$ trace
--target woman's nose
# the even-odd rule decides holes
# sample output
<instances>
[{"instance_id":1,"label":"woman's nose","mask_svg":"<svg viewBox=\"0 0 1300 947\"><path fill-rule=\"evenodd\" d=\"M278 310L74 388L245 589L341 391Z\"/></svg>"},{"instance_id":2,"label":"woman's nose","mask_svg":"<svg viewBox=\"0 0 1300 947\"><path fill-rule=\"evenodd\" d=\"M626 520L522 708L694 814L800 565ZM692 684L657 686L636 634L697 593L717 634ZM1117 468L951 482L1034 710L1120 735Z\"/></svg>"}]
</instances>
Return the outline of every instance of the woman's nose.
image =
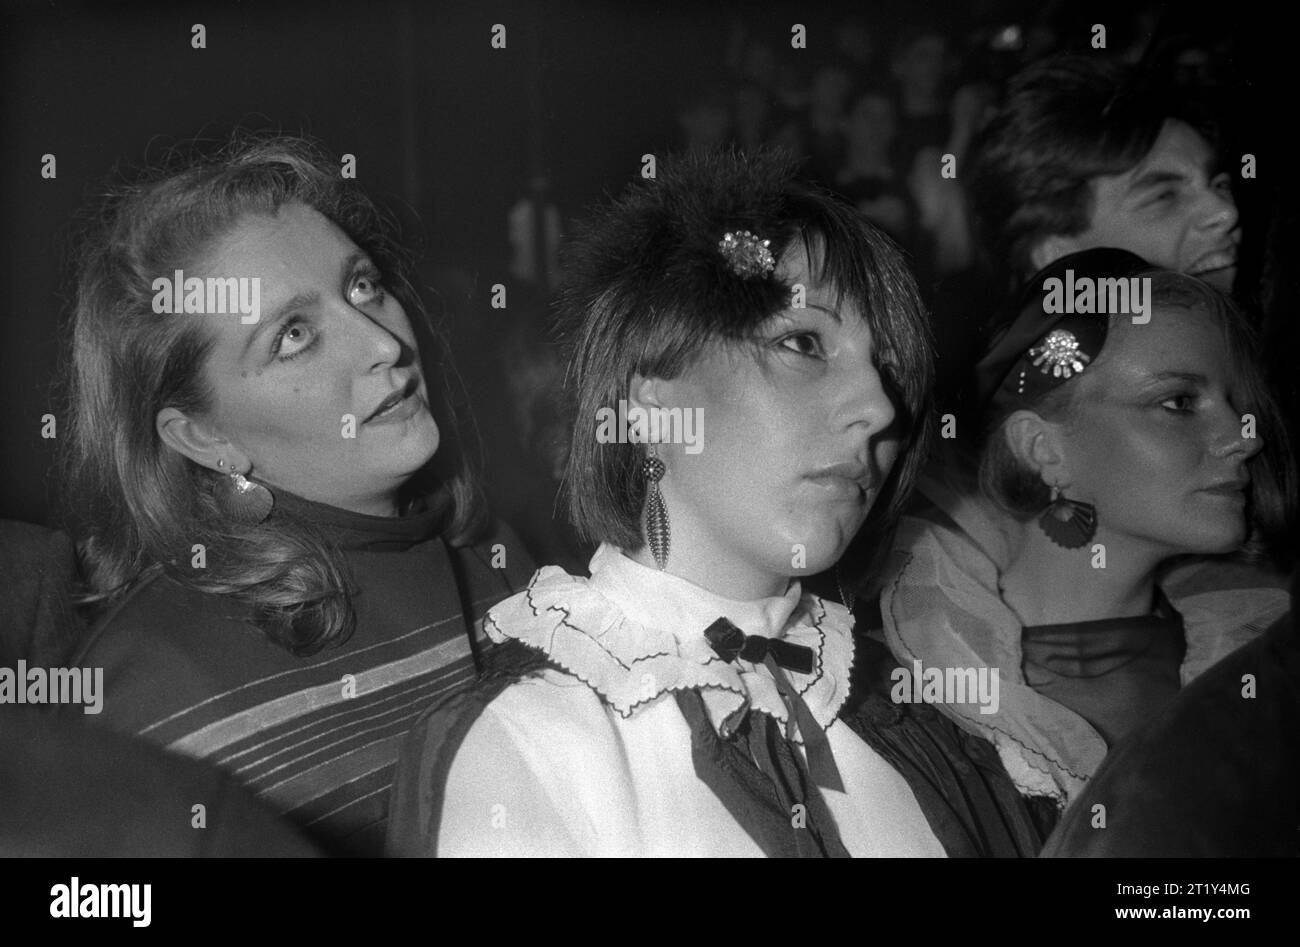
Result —
<instances>
[{"instance_id":1,"label":"woman's nose","mask_svg":"<svg viewBox=\"0 0 1300 947\"><path fill-rule=\"evenodd\" d=\"M397 363L401 357L404 344L392 329L368 313L349 307L349 321L352 325L362 348L362 356L369 369Z\"/></svg>"},{"instance_id":2,"label":"woman's nose","mask_svg":"<svg viewBox=\"0 0 1300 947\"><path fill-rule=\"evenodd\" d=\"M1224 458L1236 456L1244 462L1257 454L1263 449L1265 442L1255 429L1255 422L1250 415L1241 415L1233 412L1225 420L1225 425L1212 450L1213 455L1218 458Z\"/></svg>"},{"instance_id":3,"label":"woman's nose","mask_svg":"<svg viewBox=\"0 0 1300 947\"><path fill-rule=\"evenodd\" d=\"M864 371L861 366L846 374L841 383L842 389L841 416L846 426L861 424L866 426L870 434L874 435L889 428L895 421L896 409L881 372L874 364L868 364Z\"/></svg>"}]
</instances>

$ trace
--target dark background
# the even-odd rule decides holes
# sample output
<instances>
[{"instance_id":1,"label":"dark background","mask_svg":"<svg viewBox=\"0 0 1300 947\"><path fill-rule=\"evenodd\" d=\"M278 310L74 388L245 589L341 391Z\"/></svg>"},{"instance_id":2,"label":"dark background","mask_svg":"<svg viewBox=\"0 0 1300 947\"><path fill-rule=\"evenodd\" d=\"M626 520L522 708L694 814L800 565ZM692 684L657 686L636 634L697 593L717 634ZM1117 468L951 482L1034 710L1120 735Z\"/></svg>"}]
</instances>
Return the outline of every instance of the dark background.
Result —
<instances>
[{"instance_id":1,"label":"dark background","mask_svg":"<svg viewBox=\"0 0 1300 947\"><path fill-rule=\"evenodd\" d=\"M683 3L529 2L209 3L17 3L6 7L0 27L0 195L5 303L0 315L0 517L40 522L55 521L54 441L40 438L41 415L57 411L52 391L66 340L77 216L112 170L156 159L170 146L196 136L219 140L236 126L310 134L336 154L354 153L361 186L402 220L408 244L418 247L421 280L440 299L486 441L498 440L510 417L509 391L492 379L493 352L522 297L526 318L541 318L542 300L512 295L510 315L487 307L490 285L507 280L506 211L544 174L564 223L638 174L643 152L662 153L677 141L676 110L722 74L728 38L739 27L770 42L779 62L810 63L826 53L834 24L851 11L884 36L908 24L936 24L954 36L981 23L1049 15L1078 48L1093 22L1106 23L1112 48L1141 42L1139 12L1162 10L1230 43L1237 72L1232 89L1234 148L1258 154L1260 182L1237 182L1248 239L1261 240L1288 170L1283 146L1294 124L1294 82L1279 82L1288 50L1269 45L1286 27L1262 6L1236 3L1201 9L1187 4L978 2L697 4ZM792 23L807 25L808 49L790 49ZM41 178L41 155L57 155L57 179ZM207 49L191 49L191 25L206 25ZM494 23L508 27L506 50L489 46Z\"/></svg>"}]
</instances>

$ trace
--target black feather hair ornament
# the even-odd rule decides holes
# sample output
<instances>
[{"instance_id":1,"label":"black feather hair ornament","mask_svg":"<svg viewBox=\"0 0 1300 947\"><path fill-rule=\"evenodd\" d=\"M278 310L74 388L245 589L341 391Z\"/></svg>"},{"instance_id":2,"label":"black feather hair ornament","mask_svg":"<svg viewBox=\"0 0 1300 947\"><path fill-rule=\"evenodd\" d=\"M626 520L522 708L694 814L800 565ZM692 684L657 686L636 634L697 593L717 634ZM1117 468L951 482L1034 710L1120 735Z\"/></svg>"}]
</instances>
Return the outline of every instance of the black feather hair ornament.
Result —
<instances>
[{"instance_id":1,"label":"black feather hair ornament","mask_svg":"<svg viewBox=\"0 0 1300 947\"><path fill-rule=\"evenodd\" d=\"M748 152L703 150L670 156L659 164L657 177L635 181L620 197L593 210L567 246L561 311L578 315L608 306L612 300L632 300L647 312L689 312L704 336L747 339L757 325L789 305L791 288L776 276L777 263L802 230L799 209L793 205L803 184L795 184L798 161L779 149Z\"/></svg>"}]
</instances>

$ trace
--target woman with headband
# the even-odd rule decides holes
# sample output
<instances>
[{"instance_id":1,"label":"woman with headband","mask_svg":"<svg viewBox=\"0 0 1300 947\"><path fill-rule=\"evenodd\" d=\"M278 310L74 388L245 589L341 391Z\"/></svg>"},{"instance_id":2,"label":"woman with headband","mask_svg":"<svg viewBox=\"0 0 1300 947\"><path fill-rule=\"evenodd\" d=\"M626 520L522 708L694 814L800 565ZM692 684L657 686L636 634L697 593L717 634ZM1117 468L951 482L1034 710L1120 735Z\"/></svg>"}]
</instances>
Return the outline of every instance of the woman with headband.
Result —
<instances>
[{"instance_id":1,"label":"woman with headband","mask_svg":"<svg viewBox=\"0 0 1300 947\"><path fill-rule=\"evenodd\" d=\"M1265 558L1294 510L1294 469L1276 409L1260 378L1253 338L1241 315L1224 295L1194 278L1153 268L1123 250L1095 249L1062 258L1030 280L1014 318L1003 328L976 369L984 413L978 464L940 467L920 487L929 504L903 519L881 601L885 638L903 665L986 668L1000 677L1000 705L994 713L960 700L940 700L940 708L965 728L993 742L1021 792L1065 803L1076 795L1112 745L1165 705L1186 682L1275 621L1287 608L1284 580L1269 586L1262 569L1240 563Z\"/></svg>"}]
</instances>

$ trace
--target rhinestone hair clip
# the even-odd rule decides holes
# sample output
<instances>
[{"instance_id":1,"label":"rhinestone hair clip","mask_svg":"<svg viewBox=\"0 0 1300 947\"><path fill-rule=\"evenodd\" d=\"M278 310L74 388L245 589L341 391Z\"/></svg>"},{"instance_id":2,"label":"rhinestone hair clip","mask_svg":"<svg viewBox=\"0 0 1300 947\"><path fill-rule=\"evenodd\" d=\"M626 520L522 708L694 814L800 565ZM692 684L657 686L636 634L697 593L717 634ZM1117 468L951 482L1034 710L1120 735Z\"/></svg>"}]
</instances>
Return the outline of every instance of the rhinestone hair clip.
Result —
<instances>
[{"instance_id":1,"label":"rhinestone hair clip","mask_svg":"<svg viewBox=\"0 0 1300 947\"><path fill-rule=\"evenodd\" d=\"M759 276L766 277L774 271L775 260L770 248L770 240L761 239L747 230L727 232L719 242L718 249L735 275L744 278Z\"/></svg>"},{"instance_id":2,"label":"rhinestone hair clip","mask_svg":"<svg viewBox=\"0 0 1300 947\"><path fill-rule=\"evenodd\" d=\"M1040 345L1030 348L1028 354L1034 357L1032 364L1044 374L1050 374L1055 377L1067 379L1083 371L1091 358L1088 354L1081 352L1078 340L1072 332L1062 329L1055 329L1047 334Z\"/></svg>"}]
</instances>

